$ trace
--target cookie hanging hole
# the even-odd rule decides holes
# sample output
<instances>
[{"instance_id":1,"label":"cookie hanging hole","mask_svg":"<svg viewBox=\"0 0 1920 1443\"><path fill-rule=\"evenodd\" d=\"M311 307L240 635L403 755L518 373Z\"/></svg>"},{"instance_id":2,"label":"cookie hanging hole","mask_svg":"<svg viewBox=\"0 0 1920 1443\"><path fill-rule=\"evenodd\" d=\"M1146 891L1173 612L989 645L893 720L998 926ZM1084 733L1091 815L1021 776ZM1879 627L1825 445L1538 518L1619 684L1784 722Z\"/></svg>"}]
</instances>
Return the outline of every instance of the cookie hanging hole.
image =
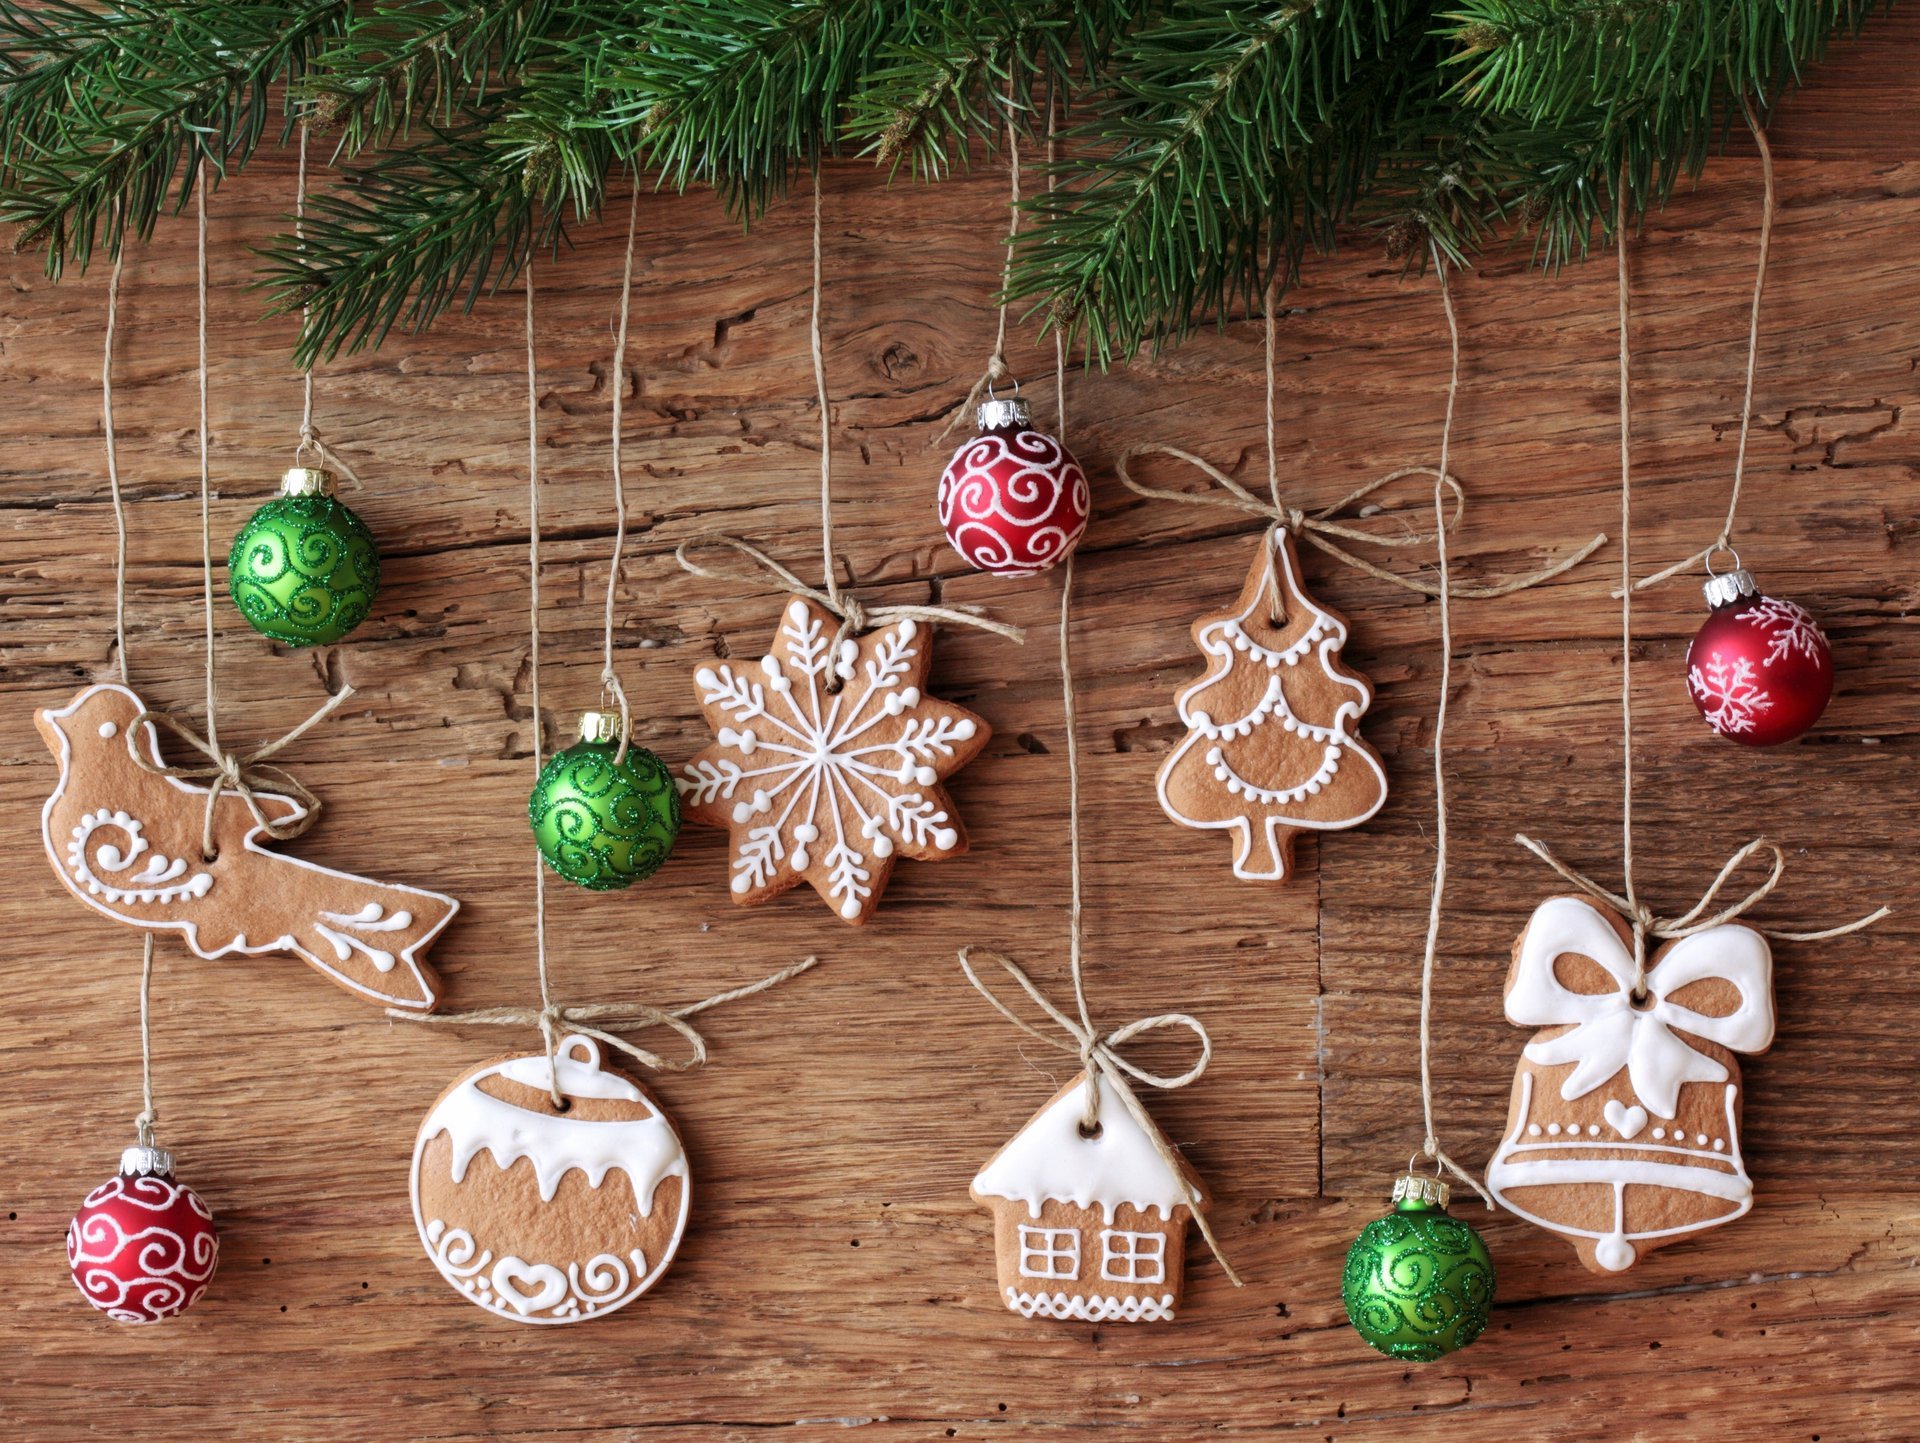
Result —
<instances>
[{"instance_id":1,"label":"cookie hanging hole","mask_svg":"<svg viewBox=\"0 0 1920 1443\"><path fill-rule=\"evenodd\" d=\"M1099 1141L1104 1134L1104 1124L1096 1121L1090 1126L1083 1120L1077 1125L1079 1136L1085 1141Z\"/></svg>"},{"instance_id":2,"label":"cookie hanging hole","mask_svg":"<svg viewBox=\"0 0 1920 1443\"><path fill-rule=\"evenodd\" d=\"M573 1102L572 1098L563 1096L556 1101L550 1099L553 1111L557 1114L563 1115L570 1112Z\"/></svg>"},{"instance_id":3,"label":"cookie hanging hole","mask_svg":"<svg viewBox=\"0 0 1920 1443\"><path fill-rule=\"evenodd\" d=\"M1643 985L1632 989L1628 992L1630 1005L1635 1011L1642 1012L1650 1010L1653 1005L1654 999L1649 989Z\"/></svg>"},{"instance_id":4,"label":"cookie hanging hole","mask_svg":"<svg viewBox=\"0 0 1920 1443\"><path fill-rule=\"evenodd\" d=\"M1270 627L1277 631L1287 626L1288 618L1278 568L1277 545L1270 543L1267 548L1268 594L1267 618Z\"/></svg>"},{"instance_id":5,"label":"cookie hanging hole","mask_svg":"<svg viewBox=\"0 0 1920 1443\"><path fill-rule=\"evenodd\" d=\"M207 864L212 864L218 861L220 854L219 848L216 846L210 849L203 847L201 854L203 862Z\"/></svg>"}]
</instances>

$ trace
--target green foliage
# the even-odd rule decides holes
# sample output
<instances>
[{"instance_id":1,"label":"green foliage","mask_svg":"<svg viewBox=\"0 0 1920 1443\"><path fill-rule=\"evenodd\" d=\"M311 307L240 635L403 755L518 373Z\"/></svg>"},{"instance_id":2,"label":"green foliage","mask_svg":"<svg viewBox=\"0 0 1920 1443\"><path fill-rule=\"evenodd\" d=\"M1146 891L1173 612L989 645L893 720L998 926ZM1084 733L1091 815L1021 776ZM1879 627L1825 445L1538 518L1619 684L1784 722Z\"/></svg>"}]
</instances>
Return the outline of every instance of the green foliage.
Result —
<instances>
[{"instance_id":1,"label":"green foliage","mask_svg":"<svg viewBox=\"0 0 1920 1443\"><path fill-rule=\"evenodd\" d=\"M281 236L263 251L274 306L309 311L298 354L303 364L416 327L511 283L536 250L562 244L566 222L596 216L617 173L680 189L711 187L748 224L828 155L857 151L904 178L934 183L1018 131L1034 170L1050 115L1065 115L1050 187L1030 181L1009 295L1071 335L1101 365L1260 305L1269 286L1290 285L1306 255L1360 228L1410 264L1465 264L1484 244L1519 233L1548 266L1579 257L1610 230L1620 185L1635 218L1694 175L1749 105L1763 115L1839 34L1859 28L1871 0L725 0L183 0L0 0L0 214L20 245L44 247L50 274L118 248L188 202L202 160L213 182L250 161L277 116L283 141L301 121L333 139L332 167L320 170L303 240Z\"/></svg>"}]
</instances>

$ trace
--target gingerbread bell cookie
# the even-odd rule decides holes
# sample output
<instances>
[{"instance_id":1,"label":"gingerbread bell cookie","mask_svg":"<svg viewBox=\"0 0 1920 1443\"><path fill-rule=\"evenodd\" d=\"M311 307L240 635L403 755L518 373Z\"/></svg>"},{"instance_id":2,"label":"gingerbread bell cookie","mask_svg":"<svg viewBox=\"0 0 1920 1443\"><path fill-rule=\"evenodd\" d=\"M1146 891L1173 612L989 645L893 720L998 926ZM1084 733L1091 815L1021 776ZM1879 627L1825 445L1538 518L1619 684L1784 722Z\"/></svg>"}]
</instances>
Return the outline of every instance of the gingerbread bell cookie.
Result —
<instances>
[{"instance_id":1,"label":"gingerbread bell cookie","mask_svg":"<svg viewBox=\"0 0 1920 1443\"><path fill-rule=\"evenodd\" d=\"M1517 943L1505 987L1505 1015L1516 1024L1540 1028L1518 1063L1505 1135L1485 1175L1488 1188L1509 1211L1570 1240L1587 1268L1619 1273L1653 1249L1745 1215L1752 1205L1752 1185L1740 1150L1741 1078L1736 1053L1764 1053L1775 1036L1771 949L1762 933L1738 923L1719 924L1661 947L1645 971L1644 996L1636 1000L1631 934L1625 922L1580 897L1562 896L1541 903Z\"/></svg>"},{"instance_id":2,"label":"gingerbread bell cookie","mask_svg":"<svg viewBox=\"0 0 1920 1443\"><path fill-rule=\"evenodd\" d=\"M1168 816L1184 827L1229 830L1234 842L1233 875L1246 880L1283 881L1291 874L1293 842L1298 831L1351 828L1370 819L1386 801L1386 776L1379 757L1356 733L1372 698L1372 686L1338 659L1349 635L1345 619L1314 601L1302 585L1293 541L1283 527L1270 528L1232 610L1200 618L1191 628L1195 643L1210 661L1207 674L1178 694L1177 706L1188 733L1159 770L1158 797Z\"/></svg>"},{"instance_id":3,"label":"gingerbread bell cookie","mask_svg":"<svg viewBox=\"0 0 1920 1443\"><path fill-rule=\"evenodd\" d=\"M226 789L211 800L212 857L204 852L210 789L165 773L156 730L139 698L126 686L105 684L88 687L65 707L37 712L36 725L60 766L60 777L42 812L44 847L57 875L75 897L102 914L141 929L178 932L195 955L207 959L282 951L295 953L339 986L389 1006L427 1011L438 1002L438 982L425 960L426 950L459 909L453 897L328 869L270 849L271 837L243 796ZM254 790L251 801L274 823L300 819L309 809L293 797Z\"/></svg>"},{"instance_id":4,"label":"gingerbread bell cookie","mask_svg":"<svg viewBox=\"0 0 1920 1443\"><path fill-rule=\"evenodd\" d=\"M688 1164L677 1132L647 1089L603 1065L599 1042L576 1033L560 1041L551 1064L542 1052L496 1059L465 1074L435 1103L419 1130L413 1157L411 1187L415 1221L428 1255L444 1278L471 1301L501 1318L533 1324L569 1324L609 1313L647 1292L662 1277L680 1245L690 1201Z\"/></svg>"},{"instance_id":5,"label":"gingerbread bell cookie","mask_svg":"<svg viewBox=\"0 0 1920 1443\"><path fill-rule=\"evenodd\" d=\"M687 819L730 830L730 888L737 903L756 904L807 881L842 918L857 925L872 916L898 858L940 860L964 853L968 841L943 781L981 752L991 735L986 721L964 709L923 693L931 658L931 628L909 617L833 644L839 621L823 607L797 597L787 607L772 650L753 667L703 666L695 673L698 699L717 740L681 768L676 780Z\"/></svg>"}]
</instances>

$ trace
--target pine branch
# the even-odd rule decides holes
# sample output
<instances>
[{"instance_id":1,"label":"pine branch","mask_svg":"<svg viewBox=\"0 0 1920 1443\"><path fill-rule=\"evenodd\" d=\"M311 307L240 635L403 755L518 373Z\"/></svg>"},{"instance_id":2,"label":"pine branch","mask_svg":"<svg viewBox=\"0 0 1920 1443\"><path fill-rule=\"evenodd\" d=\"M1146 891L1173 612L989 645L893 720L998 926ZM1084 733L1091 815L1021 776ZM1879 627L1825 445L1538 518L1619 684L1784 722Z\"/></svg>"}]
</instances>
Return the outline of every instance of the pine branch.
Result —
<instances>
[{"instance_id":1,"label":"pine branch","mask_svg":"<svg viewBox=\"0 0 1920 1443\"><path fill-rule=\"evenodd\" d=\"M1183 334L1202 313L1223 318L1231 298L1257 296L1276 267L1289 279L1308 245L1327 246L1372 181L1384 140L1399 136L1436 91L1427 7L1401 0L1321 6L1309 0L1251 11L1182 0L1117 47L1095 118L1069 132L1067 148L1105 158L1068 164L1069 185L1026 202L1040 222L1024 238L1008 295L1044 299L1050 323L1086 336L1090 357L1102 363Z\"/></svg>"},{"instance_id":2,"label":"pine branch","mask_svg":"<svg viewBox=\"0 0 1920 1443\"><path fill-rule=\"evenodd\" d=\"M665 0L650 10L641 41L622 55L608 56L589 84L606 95L605 118L610 126L630 129L639 152L677 189L697 182L715 185L735 214L753 216L834 148L843 107L888 47L914 44L921 31L920 7L905 0Z\"/></svg>"},{"instance_id":3,"label":"pine branch","mask_svg":"<svg viewBox=\"0 0 1920 1443\"><path fill-rule=\"evenodd\" d=\"M70 261L84 269L99 243L117 255L129 227L145 241L162 212L184 207L203 158L216 175L245 166L262 138L273 109L269 89L301 77L315 48L339 32L351 8L344 0L292 5L127 0L99 11L59 2L36 14L9 0L0 9L0 129L7 137L0 183L0 221L18 226L16 247L45 246L48 275L57 278Z\"/></svg>"}]
</instances>

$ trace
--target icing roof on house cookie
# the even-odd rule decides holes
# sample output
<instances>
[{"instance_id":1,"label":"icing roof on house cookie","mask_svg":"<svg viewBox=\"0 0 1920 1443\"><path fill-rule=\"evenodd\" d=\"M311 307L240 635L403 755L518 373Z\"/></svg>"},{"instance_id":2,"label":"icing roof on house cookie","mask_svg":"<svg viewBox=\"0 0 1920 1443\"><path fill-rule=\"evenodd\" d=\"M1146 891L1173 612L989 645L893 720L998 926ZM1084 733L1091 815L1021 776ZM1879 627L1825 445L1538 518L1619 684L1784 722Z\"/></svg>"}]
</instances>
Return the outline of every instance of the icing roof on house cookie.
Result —
<instances>
[{"instance_id":1,"label":"icing roof on house cookie","mask_svg":"<svg viewBox=\"0 0 1920 1443\"><path fill-rule=\"evenodd\" d=\"M1068 1202L1080 1207L1100 1207L1110 1224L1117 1206L1125 1202L1142 1211L1156 1210L1166 1218L1176 1206L1193 1205L1195 1192L1177 1168L1169 1165L1156 1147L1157 1129L1143 1128L1110 1080L1099 1077L1101 1132L1097 1138L1082 1137L1080 1127L1084 1114L1084 1081L1078 1078L1041 1110L994 1157L973 1180L972 1189L977 1198L995 1197L1025 1203L1034 1218L1049 1199Z\"/></svg>"}]
</instances>

